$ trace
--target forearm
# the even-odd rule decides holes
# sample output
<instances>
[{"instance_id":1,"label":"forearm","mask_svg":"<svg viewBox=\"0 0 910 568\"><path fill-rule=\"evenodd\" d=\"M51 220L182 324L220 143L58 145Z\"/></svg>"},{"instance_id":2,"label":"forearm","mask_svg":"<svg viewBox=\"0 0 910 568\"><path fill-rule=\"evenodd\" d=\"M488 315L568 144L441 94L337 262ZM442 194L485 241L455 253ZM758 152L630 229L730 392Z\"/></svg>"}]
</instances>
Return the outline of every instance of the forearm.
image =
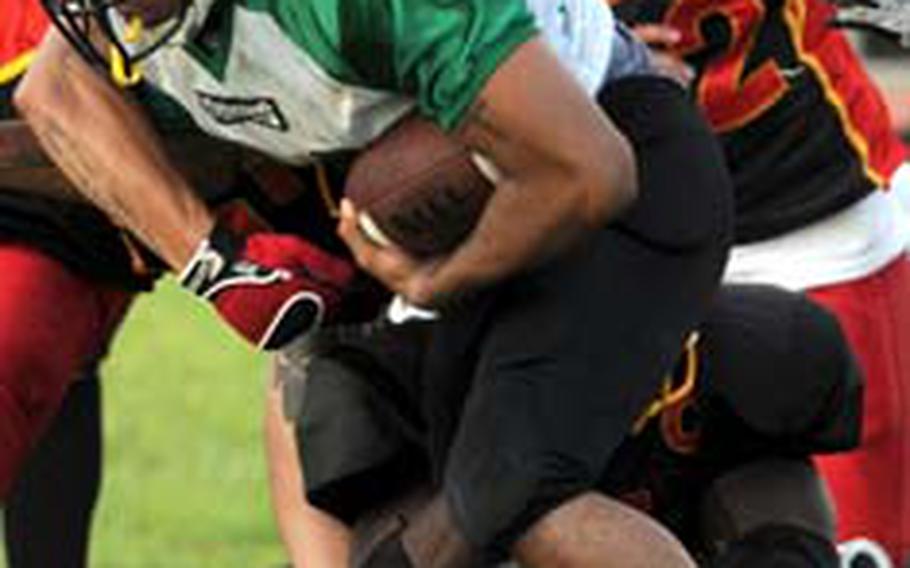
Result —
<instances>
[{"instance_id":1,"label":"forearm","mask_svg":"<svg viewBox=\"0 0 910 568\"><path fill-rule=\"evenodd\" d=\"M89 203L48 157L27 124L20 120L0 120L0 189L9 190L61 200ZM233 183L239 171L243 157L239 148L194 131L164 133L168 154L181 172L197 191L216 193Z\"/></svg>"},{"instance_id":2,"label":"forearm","mask_svg":"<svg viewBox=\"0 0 910 568\"><path fill-rule=\"evenodd\" d=\"M501 169L502 177L473 233L433 274L431 287L442 293L481 286L515 273L523 268L546 262L619 214L634 200L637 190L634 156L630 145L605 116L565 73L545 47L538 44L522 49L493 76L458 134L463 141L493 161Z\"/></svg>"},{"instance_id":3,"label":"forearm","mask_svg":"<svg viewBox=\"0 0 910 568\"><path fill-rule=\"evenodd\" d=\"M499 183L481 218L469 239L435 270L430 285L440 296L482 287L525 269L547 262L571 245L588 235L599 224L591 218L580 214L586 206L579 202L581 192L564 191L563 175L547 178Z\"/></svg>"},{"instance_id":4,"label":"forearm","mask_svg":"<svg viewBox=\"0 0 910 568\"><path fill-rule=\"evenodd\" d=\"M53 30L16 93L16 104L48 154L85 197L114 220L139 236L174 268L179 269L188 261L197 245L209 232L213 223L210 213L168 158L163 145L140 109L86 65Z\"/></svg>"}]
</instances>

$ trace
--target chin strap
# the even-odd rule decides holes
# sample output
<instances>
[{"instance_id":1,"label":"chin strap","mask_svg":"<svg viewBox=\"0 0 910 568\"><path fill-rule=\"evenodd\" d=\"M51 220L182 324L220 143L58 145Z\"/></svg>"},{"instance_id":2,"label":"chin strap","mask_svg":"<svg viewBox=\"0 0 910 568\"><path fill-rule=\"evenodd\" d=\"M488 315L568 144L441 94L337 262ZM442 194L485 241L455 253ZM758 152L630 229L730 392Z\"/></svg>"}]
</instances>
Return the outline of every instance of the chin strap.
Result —
<instances>
[{"instance_id":1,"label":"chin strap","mask_svg":"<svg viewBox=\"0 0 910 568\"><path fill-rule=\"evenodd\" d=\"M121 48L111 43L109 47L110 73L115 84L122 88L127 88L137 85L142 79L142 73L141 66L137 64L127 64ZM141 38L143 31L143 24L141 18L134 16L127 23L123 35L123 39L126 44L137 44Z\"/></svg>"}]
</instances>

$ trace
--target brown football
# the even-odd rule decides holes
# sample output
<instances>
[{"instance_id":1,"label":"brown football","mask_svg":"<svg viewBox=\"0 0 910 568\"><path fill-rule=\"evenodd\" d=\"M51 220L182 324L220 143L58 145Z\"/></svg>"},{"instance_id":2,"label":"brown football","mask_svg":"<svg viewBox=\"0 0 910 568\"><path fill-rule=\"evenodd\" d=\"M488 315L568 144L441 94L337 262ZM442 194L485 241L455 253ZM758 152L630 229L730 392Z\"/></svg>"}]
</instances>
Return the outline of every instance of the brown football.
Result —
<instances>
[{"instance_id":1,"label":"brown football","mask_svg":"<svg viewBox=\"0 0 910 568\"><path fill-rule=\"evenodd\" d=\"M447 135L431 121L409 114L361 153L354 161L345 184L345 194L360 211L359 225L362 231L375 242L382 244L394 243L415 256L424 258L441 255L451 251L472 231L493 189L491 167L456 139ZM484 166L487 176L479 168Z\"/></svg>"}]
</instances>

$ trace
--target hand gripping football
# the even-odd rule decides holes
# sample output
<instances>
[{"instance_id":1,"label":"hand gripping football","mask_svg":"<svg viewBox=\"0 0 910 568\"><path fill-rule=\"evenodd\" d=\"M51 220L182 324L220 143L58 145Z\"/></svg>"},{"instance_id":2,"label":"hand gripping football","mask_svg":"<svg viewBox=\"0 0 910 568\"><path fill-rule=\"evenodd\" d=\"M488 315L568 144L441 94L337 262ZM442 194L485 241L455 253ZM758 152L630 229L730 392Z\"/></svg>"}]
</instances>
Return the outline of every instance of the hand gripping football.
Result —
<instances>
[{"instance_id":1,"label":"hand gripping football","mask_svg":"<svg viewBox=\"0 0 910 568\"><path fill-rule=\"evenodd\" d=\"M345 196L351 200L360 212L359 225L364 234L377 244L386 245L392 242L420 259L450 253L474 228L494 188L495 174L491 164L429 121L410 114L378 139L358 156L351 168L345 186Z\"/></svg>"}]
</instances>

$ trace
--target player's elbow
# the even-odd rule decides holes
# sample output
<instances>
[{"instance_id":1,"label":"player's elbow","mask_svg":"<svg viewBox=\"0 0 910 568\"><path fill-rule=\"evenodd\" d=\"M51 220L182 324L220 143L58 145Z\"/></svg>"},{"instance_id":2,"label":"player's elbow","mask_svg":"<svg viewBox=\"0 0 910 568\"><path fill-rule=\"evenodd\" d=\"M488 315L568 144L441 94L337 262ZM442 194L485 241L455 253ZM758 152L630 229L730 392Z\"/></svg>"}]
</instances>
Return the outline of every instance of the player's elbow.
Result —
<instances>
[{"instance_id":1,"label":"player's elbow","mask_svg":"<svg viewBox=\"0 0 910 568\"><path fill-rule=\"evenodd\" d=\"M601 145L599 153L591 153L583 166L585 182L580 186L585 188L583 207L584 222L591 227L598 227L615 218L634 203L638 195L638 178L634 151L630 143L622 136L617 133Z\"/></svg>"}]
</instances>

